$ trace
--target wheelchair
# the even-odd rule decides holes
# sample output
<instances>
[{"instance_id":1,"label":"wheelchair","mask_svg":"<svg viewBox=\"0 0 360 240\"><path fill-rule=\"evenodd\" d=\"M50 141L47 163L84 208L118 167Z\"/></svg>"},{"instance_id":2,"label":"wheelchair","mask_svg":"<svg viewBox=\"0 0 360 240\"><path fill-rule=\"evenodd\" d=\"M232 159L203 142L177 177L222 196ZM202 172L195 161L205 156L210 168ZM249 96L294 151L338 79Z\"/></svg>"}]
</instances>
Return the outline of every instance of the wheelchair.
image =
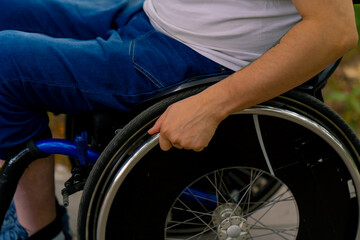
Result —
<instances>
[{"instance_id":1,"label":"wheelchair","mask_svg":"<svg viewBox=\"0 0 360 240\"><path fill-rule=\"evenodd\" d=\"M147 131L166 108L173 103L197 93L226 77L222 75L193 80L169 90L142 104L130 114L122 117L116 113L97 113L87 116L68 117L67 126L69 138L78 131L88 130L79 134L74 141L53 139L34 142L7 163L0 175L0 211L2 220L11 201L17 181L28 164L40 155L58 153L70 156L73 163L72 177L65 183L63 192L65 206L68 202L68 196L77 191L84 189L79 209L78 224L80 239L204 239L230 240L235 239L299 239L303 240L320 239L336 240L343 239L360 239L359 233L360 199L358 195L360 188L360 141L343 119L321 101L320 89L337 66L338 61L301 87L264 103L231 115L220 124L208 147L201 152L173 149L164 153L158 146L158 135L150 136Z\"/></svg>"},{"instance_id":2,"label":"wheelchair","mask_svg":"<svg viewBox=\"0 0 360 240\"><path fill-rule=\"evenodd\" d=\"M0 173L0 225L15 193L17 183L28 165L37 158L52 154L61 154L69 156L73 166L71 178L66 183L63 191L64 205L68 205L68 196L83 189L78 215L78 231L80 240L133 239L175 240L179 239L258 240L320 240L360 240L360 172L360 141L345 121L336 113L322 102L321 89L338 64L339 60L302 86L261 104L231 115L220 124L208 147L201 152L173 149L164 153L158 145L158 135L150 136L147 131L170 104L198 93L227 76L221 75L192 79L181 85L168 90L141 104L132 112L126 115L112 112L104 112L67 118L67 137L71 140L47 139L31 142L17 155L6 162Z\"/></svg>"}]
</instances>

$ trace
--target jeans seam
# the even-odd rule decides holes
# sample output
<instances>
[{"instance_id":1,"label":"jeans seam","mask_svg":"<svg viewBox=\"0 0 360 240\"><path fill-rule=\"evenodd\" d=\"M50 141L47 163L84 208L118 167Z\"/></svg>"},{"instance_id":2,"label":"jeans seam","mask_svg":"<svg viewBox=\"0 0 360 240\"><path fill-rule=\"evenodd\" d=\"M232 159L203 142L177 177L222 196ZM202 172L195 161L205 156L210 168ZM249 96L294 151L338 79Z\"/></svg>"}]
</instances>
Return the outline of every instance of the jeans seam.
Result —
<instances>
[{"instance_id":1,"label":"jeans seam","mask_svg":"<svg viewBox=\"0 0 360 240\"><path fill-rule=\"evenodd\" d=\"M51 32L43 31L39 31L39 29L33 30L29 28L30 29L23 29L19 28L17 29L13 29L3 30L6 31L14 31L26 33L35 34L39 34L54 38L65 38L63 37L65 36L61 35Z\"/></svg>"},{"instance_id":2,"label":"jeans seam","mask_svg":"<svg viewBox=\"0 0 360 240\"><path fill-rule=\"evenodd\" d=\"M140 65L135 61L135 53L136 43L138 40L142 40L145 39L157 31L153 30L152 30L147 33L139 37L132 41L131 41L129 48L132 48L133 49L128 51L131 52L131 58L135 68L136 69L142 73L145 76L158 88L166 87L156 78L156 77Z\"/></svg>"},{"instance_id":3,"label":"jeans seam","mask_svg":"<svg viewBox=\"0 0 360 240\"><path fill-rule=\"evenodd\" d=\"M88 90L75 86L70 86L66 85L49 83L39 82L27 79L28 80L16 80L12 79L14 80L9 80L0 84L0 86L4 86L9 83L16 82L24 82L22 83L28 82L46 86L53 87L70 88L79 90L80 92L94 94L113 94L118 96L129 97L134 97L146 95L153 94L159 91L159 89L143 92L135 94L129 94L119 93L115 90L100 91L96 92L97 91Z\"/></svg>"}]
</instances>

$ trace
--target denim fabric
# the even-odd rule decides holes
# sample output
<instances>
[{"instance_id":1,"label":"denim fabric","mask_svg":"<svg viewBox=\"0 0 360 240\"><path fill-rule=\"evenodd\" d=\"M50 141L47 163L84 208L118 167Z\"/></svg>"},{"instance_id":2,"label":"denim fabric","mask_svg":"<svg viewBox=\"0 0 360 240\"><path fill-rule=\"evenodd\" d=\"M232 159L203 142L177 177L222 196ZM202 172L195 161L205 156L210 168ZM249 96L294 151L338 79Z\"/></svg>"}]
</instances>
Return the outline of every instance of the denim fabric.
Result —
<instances>
[{"instance_id":1,"label":"denim fabric","mask_svg":"<svg viewBox=\"0 0 360 240\"><path fill-rule=\"evenodd\" d=\"M0 240L21 240L25 239L29 236L28 235L25 230L19 223L17 220L17 217L14 204L13 201L5 217L0 233Z\"/></svg>"},{"instance_id":2,"label":"denim fabric","mask_svg":"<svg viewBox=\"0 0 360 240\"><path fill-rule=\"evenodd\" d=\"M222 71L220 65L209 60L182 44L154 30L142 9L142 2L138 0L100 0L96 1L86 0L1 0L0 5L0 149L0 159L7 159L15 148L47 131L48 120L46 112L51 111L57 113L81 113L104 109L128 111L136 104L167 88L175 85L195 76L216 74Z\"/></svg>"},{"instance_id":3,"label":"denim fabric","mask_svg":"<svg viewBox=\"0 0 360 240\"><path fill-rule=\"evenodd\" d=\"M29 236L26 232L26 231L20 224L17 219L17 217L14 202L12 202L6 215L2 226L0 230L0 240L23 240L28 238ZM69 220L69 216L65 207L58 205L57 208L57 212L61 218L62 222L62 231L64 237L65 235L65 239L72 239L70 231Z\"/></svg>"}]
</instances>

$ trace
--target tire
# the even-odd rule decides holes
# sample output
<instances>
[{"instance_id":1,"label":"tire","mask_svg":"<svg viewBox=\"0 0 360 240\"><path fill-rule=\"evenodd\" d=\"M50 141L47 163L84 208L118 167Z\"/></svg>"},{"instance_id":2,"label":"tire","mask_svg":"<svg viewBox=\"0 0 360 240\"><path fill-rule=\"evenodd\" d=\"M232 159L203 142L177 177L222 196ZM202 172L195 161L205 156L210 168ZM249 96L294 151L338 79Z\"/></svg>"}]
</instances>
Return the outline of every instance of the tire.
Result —
<instances>
[{"instance_id":1,"label":"tire","mask_svg":"<svg viewBox=\"0 0 360 240\"><path fill-rule=\"evenodd\" d=\"M221 123L214 137L207 148L200 152L173 149L165 153L158 148L157 136L149 136L146 132L160 114L171 104L201 91L203 86L172 95L143 112L126 126L109 144L94 167L86 184L81 202L78 223L80 239L215 239L299 239L303 240L320 239L335 240L360 239L357 235L359 224L359 157L360 147L358 139L348 126L340 117L321 102L310 96L296 92L291 92L261 105L230 116Z\"/></svg>"}]
</instances>

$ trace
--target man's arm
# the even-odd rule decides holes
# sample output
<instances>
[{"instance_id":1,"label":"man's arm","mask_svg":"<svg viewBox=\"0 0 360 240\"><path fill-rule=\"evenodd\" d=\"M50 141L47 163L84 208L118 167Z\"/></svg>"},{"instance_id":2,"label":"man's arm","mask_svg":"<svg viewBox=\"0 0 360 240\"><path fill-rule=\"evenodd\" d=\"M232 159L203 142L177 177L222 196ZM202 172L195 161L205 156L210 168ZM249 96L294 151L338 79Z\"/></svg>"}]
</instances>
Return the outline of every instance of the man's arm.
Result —
<instances>
[{"instance_id":1,"label":"man's arm","mask_svg":"<svg viewBox=\"0 0 360 240\"><path fill-rule=\"evenodd\" d=\"M200 151L207 146L220 122L231 114L273 98L302 84L317 74L356 45L358 38L355 22L352 0L330 0L326 1L316 0L292 0L303 19L297 24L283 37L279 43L250 65L218 83L210 87L201 93L170 106L149 131L150 135L160 131L160 145L163 150L167 150L173 147L189 149Z\"/></svg>"}]
</instances>

